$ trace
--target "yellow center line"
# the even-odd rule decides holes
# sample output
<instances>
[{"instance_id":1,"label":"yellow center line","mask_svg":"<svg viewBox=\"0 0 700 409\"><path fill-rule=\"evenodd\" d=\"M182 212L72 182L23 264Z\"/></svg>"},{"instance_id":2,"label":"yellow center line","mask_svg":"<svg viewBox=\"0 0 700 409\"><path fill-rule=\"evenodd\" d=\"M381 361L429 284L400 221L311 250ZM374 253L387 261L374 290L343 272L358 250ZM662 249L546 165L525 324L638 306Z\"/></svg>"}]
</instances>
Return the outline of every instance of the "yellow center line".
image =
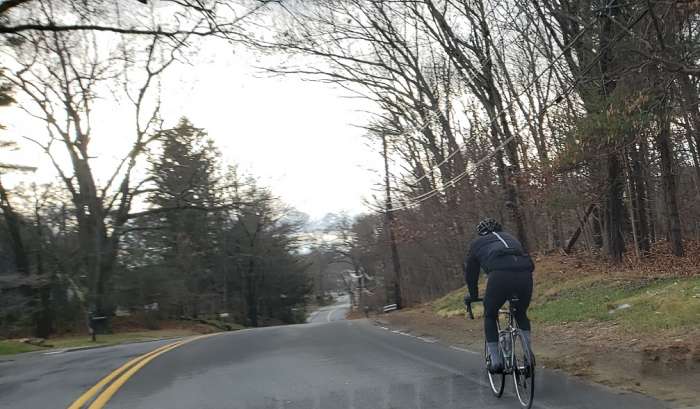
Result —
<instances>
[{"instance_id":1,"label":"yellow center line","mask_svg":"<svg viewBox=\"0 0 700 409\"><path fill-rule=\"evenodd\" d=\"M182 340L167 344L147 353L134 358L113 371L102 379L96 384L83 394L68 407L68 409L79 409L107 384L120 375L129 368L137 363L141 360L159 352L169 347L182 342Z\"/></svg>"},{"instance_id":2,"label":"yellow center line","mask_svg":"<svg viewBox=\"0 0 700 409\"><path fill-rule=\"evenodd\" d=\"M182 344L175 344L152 355L140 361L107 387L95 400L89 407L89 409L99 409L104 407L111 398L126 381L145 365L158 356L175 348Z\"/></svg>"},{"instance_id":3,"label":"yellow center line","mask_svg":"<svg viewBox=\"0 0 700 409\"><path fill-rule=\"evenodd\" d=\"M154 351L150 354L145 355L107 387L94 401L89 407L88 409L99 409L103 408L117 391L136 373L151 361L157 357L169 351L186 344L197 340L220 334L221 333L214 333L199 336L168 345L164 348Z\"/></svg>"}]
</instances>

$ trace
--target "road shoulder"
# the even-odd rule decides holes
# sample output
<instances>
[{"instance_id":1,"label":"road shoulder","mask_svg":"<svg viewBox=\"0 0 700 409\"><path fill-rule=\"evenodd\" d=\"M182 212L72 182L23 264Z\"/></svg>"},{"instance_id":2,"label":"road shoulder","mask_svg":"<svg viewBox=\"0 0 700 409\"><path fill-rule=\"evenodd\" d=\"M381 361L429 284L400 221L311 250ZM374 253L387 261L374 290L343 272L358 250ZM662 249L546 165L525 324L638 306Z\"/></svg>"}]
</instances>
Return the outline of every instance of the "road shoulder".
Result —
<instances>
[{"instance_id":1,"label":"road shoulder","mask_svg":"<svg viewBox=\"0 0 700 409\"><path fill-rule=\"evenodd\" d=\"M697 390L700 379L697 356L688 355L682 346L652 349L649 345L620 345L615 347L592 341L579 336L581 329L567 326L535 328L534 346L538 357L538 364L549 369L561 370L573 376L620 390L641 393L668 402L677 407L700 407L700 395ZM374 324L420 337L435 338L448 345L473 351L480 351L483 346L483 324L481 320L467 321L464 316L441 317L425 306L381 315L374 318ZM587 328L592 333L604 333L606 328Z\"/></svg>"}]
</instances>

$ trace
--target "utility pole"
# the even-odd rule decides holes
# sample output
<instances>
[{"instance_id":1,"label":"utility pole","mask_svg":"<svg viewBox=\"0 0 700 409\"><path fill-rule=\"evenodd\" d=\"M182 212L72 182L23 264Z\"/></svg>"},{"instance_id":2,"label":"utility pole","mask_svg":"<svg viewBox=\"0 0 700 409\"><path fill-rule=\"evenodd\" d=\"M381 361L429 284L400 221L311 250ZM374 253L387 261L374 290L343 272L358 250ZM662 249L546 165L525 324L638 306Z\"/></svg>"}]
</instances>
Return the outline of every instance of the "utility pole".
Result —
<instances>
[{"instance_id":1,"label":"utility pole","mask_svg":"<svg viewBox=\"0 0 700 409\"><path fill-rule=\"evenodd\" d=\"M388 233L390 244L393 268L395 281L394 284L394 297L397 309L401 309L402 305L401 288L401 271L400 260L397 247L394 229L395 221L391 196L390 180L388 156L388 147L386 133L381 133L382 143L382 151L384 162L386 195L385 214L386 229Z\"/></svg>"}]
</instances>

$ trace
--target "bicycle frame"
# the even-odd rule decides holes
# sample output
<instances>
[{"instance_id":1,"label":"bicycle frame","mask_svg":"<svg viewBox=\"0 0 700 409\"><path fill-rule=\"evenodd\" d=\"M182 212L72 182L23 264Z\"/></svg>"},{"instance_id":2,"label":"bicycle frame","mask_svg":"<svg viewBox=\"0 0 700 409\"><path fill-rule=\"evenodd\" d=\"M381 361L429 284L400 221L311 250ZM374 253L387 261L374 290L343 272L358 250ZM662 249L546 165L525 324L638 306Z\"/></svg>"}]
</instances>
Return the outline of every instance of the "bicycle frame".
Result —
<instances>
[{"instance_id":1,"label":"bicycle frame","mask_svg":"<svg viewBox=\"0 0 700 409\"><path fill-rule=\"evenodd\" d=\"M529 345L523 343L515 317L516 308L514 304L519 300L514 296L507 299L508 307L499 309L497 319L498 341L499 348L504 364L504 370L499 374L488 373L491 390L496 397L500 398L503 394L506 375L512 375L518 400L523 408L531 409L534 396L535 375L534 358ZM468 317L474 319L471 302L484 301L480 299L471 300L465 299ZM525 355L522 367L516 349L516 343L518 339ZM505 316L505 327L501 328L501 316ZM485 345L485 357L487 364L489 359L487 347Z\"/></svg>"},{"instance_id":2,"label":"bicycle frame","mask_svg":"<svg viewBox=\"0 0 700 409\"><path fill-rule=\"evenodd\" d=\"M504 371L507 375L513 372L513 370L515 357L513 353L513 347L515 338L518 331L517 324L514 319L514 307L510 299L507 301L508 305L507 309L501 308L499 311L499 317L502 315L506 316L506 320L507 324L504 330L502 329L500 319L497 320L497 325L499 336L499 343L504 359ZM510 355L506 357L506 349L507 345L504 345L504 340L509 340ZM505 338L500 335L505 334Z\"/></svg>"},{"instance_id":3,"label":"bicycle frame","mask_svg":"<svg viewBox=\"0 0 700 409\"><path fill-rule=\"evenodd\" d=\"M498 313L500 318L497 321L497 326L499 337L498 341L504 360L504 372L510 375L513 371L515 357L512 351L514 340L519 329L514 318L514 314L515 308L512 303L515 299L508 298L507 302L507 308L501 308ZM510 342L511 353L509 357L505 356L506 345L503 344L504 338L500 335L505 333ZM481 299L476 299L469 302L465 302L469 319L474 319L471 303L472 302L484 301ZM501 323L500 316L504 315L506 318L507 325L503 330L501 327Z\"/></svg>"}]
</instances>

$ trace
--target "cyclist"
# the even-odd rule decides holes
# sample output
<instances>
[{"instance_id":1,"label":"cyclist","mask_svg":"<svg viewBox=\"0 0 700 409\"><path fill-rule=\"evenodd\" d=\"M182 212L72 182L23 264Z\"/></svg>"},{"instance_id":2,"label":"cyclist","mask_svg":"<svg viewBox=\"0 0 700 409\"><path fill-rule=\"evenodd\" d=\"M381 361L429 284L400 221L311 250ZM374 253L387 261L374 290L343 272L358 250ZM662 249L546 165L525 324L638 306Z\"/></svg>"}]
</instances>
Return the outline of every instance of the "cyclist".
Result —
<instances>
[{"instance_id":1,"label":"cyclist","mask_svg":"<svg viewBox=\"0 0 700 409\"><path fill-rule=\"evenodd\" d=\"M484 310L484 325L487 351L490 357L488 370L492 373L501 373L504 365L501 355L498 350L498 332L497 323L499 310L511 296L516 296L518 300L515 304L515 319L528 346L530 345L530 323L527 315L527 311L531 298L533 286L532 273L534 269L534 262L524 250L522 244L512 235L503 231L501 226L495 219L488 218L481 221L477 227L478 236L471 244L469 252L464 263L464 272L469 294L465 297L465 301L478 300L478 279L481 268L489 277L483 300Z\"/></svg>"}]
</instances>

